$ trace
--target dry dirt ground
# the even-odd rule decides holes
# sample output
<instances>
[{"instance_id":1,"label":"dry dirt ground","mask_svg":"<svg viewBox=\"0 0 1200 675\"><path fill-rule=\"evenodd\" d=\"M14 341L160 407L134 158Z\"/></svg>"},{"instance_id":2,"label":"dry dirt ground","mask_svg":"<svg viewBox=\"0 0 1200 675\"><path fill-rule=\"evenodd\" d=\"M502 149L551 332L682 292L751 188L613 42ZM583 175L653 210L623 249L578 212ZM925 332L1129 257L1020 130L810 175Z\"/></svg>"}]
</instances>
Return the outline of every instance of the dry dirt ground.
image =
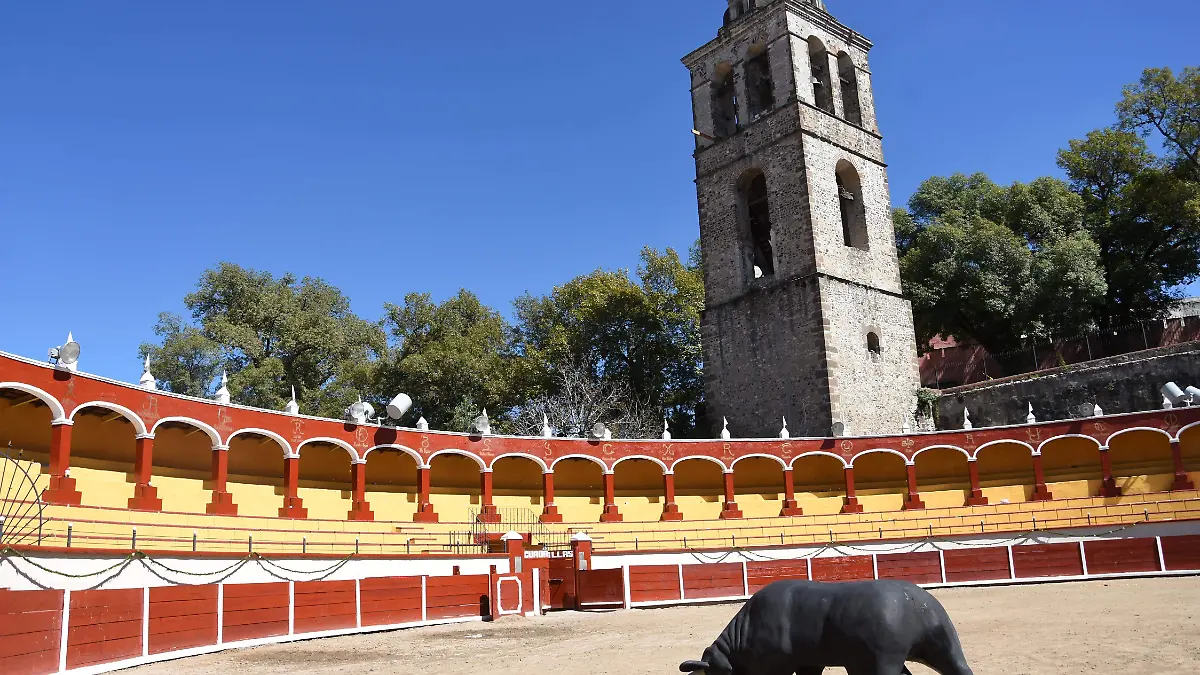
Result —
<instances>
[{"instance_id":1,"label":"dry dirt ground","mask_svg":"<svg viewBox=\"0 0 1200 675\"><path fill-rule=\"evenodd\" d=\"M318 640L235 651L146 666L128 671L133 675L351 675L379 674L462 675L495 674L610 675L671 675L683 659L698 658L738 609L734 604L590 614L561 613L533 619L511 618L492 624L476 623ZM1158 579L940 590L935 592L958 627L966 653L976 675L1068 675L1079 674L1180 675L1200 673L1200 578L1166 578ZM913 664L913 675L926 675L933 672Z\"/></svg>"}]
</instances>

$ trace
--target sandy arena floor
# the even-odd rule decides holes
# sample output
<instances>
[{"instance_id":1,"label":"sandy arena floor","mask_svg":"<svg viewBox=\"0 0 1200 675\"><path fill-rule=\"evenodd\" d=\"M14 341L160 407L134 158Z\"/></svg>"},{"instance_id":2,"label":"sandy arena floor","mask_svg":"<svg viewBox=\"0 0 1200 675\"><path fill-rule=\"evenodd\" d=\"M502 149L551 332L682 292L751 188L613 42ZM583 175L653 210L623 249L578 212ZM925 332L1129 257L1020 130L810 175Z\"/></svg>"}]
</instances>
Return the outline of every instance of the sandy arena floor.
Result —
<instances>
[{"instance_id":1,"label":"sandy arena floor","mask_svg":"<svg viewBox=\"0 0 1200 675\"><path fill-rule=\"evenodd\" d=\"M682 660L699 657L738 608L732 604L581 615L567 612L534 619L508 619L495 624L470 624L302 642L223 653L126 670L132 675L387 674L455 675L551 673L555 675L671 675ZM975 675L1063 675L1103 673L1138 675L1184 675L1200 671L1200 578L1178 578L945 590L935 592L957 625ZM913 665L914 675L926 675L933 671Z\"/></svg>"}]
</instances>

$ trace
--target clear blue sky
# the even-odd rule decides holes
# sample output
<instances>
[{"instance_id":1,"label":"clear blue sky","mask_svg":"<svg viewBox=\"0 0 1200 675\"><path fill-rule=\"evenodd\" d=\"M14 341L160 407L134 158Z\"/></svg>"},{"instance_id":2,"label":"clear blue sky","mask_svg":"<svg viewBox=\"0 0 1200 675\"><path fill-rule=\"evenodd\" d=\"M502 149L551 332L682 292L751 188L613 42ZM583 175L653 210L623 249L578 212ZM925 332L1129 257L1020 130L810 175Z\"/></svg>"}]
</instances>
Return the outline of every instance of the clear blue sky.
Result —
<instances>
[{"instance_id":1,"label":"clear blue sky","mask_svg":"<svg viewBox=\"0 0 1200 675\"><path fill-rule=\"evenodd\" d=\"M511 300L526 290L537 293L595 268L635 267L641 246L687 248L697 236L688 77L678 59L716 35L724 0L369 2L92 2L9 2L0 16L0 303L0 350L41 358L71 330L83 346L83 370L134 382L140 373L136 352L162 310L178 311L202 271L224 260L265 270L323 277L348 293L357 312L372 319L408 292L427 291L442 299L464 286L508 314ZM871 64L895 203L903 204L920 180L939 173L984 171L1004 183L1056 172L1053 155L1067 140L1109 123L1122 85L1136 80L1144 67L1196 65L1200 3L1190 0L1132 3L1122 0L959 1L827 0L833 15L876 42Z\"/></svg>"}]
</instances>

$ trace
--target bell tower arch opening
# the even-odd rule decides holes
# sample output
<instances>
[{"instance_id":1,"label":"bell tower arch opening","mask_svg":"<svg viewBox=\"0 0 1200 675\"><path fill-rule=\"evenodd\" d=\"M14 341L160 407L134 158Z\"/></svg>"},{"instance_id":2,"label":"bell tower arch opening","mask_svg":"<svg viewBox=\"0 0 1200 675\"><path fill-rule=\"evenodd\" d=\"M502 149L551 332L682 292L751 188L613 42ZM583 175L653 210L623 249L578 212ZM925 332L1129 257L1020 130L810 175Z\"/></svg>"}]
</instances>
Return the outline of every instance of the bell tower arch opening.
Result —
<instances>
[{"instance_id":1,"label":"bell tower arch opening","mask_svg":"<svg viewBox=\"0 0 1200 675\"><path fill-rule=\"evenodd\" d=\"M742 229L749 254L754 279L775 275L775 261L772 240L769 199L766 177L761 170L751 169L744 174L739 181L739 193L743 225Z\"/></svg>"}]
</instances>

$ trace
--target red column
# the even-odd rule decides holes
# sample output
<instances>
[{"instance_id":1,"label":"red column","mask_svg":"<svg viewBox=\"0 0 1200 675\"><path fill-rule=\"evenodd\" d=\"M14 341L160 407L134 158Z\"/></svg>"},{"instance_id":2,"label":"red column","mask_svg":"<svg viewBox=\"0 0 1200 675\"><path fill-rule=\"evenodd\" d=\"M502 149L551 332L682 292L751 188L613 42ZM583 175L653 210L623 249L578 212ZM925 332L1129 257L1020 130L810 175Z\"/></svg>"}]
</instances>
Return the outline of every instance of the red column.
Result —
<instances>
[{"instance_id":1,"label":"red column","mask_svg":"<svg viewBox=\"0 0 1200 675\"><path fill-rule=\"evenodd\" d=\"M1185 467L1182 454L1181 446L1179 441L1173 441L1171 444L1172 456L1174 467L1174 483L1171 489L1174 491L1195 490L1194 482L1190 480Z\"/></svg>"},{"instance_id":2,"label":"red column","mask_svg":"<svg viewBox=\"0 0 1200 675\"><path fill-rule=\"evenodd\" d=\"M660 520L664 522L678 522L683 520L683 515L676 502L676 496L674 476L673 472L664 472L663 478L664 484L664 506L662 515Z\"/></svg>"},{"instance_id":3,"label":"red column","mask_svg":"<svg viewBox=\"0 0 1200 675\"><path fill-rule=\"evenodd\" d=\"M218 446L213 448L211 479L213 484L211 501L206 508L206 513L214 515L237 516L238 508L234 501L231 493L227 491L228 469L228 446Z\"/></svg>"},{"instance_id":4,"label":"red column","mask_svg":"<svg viewBox=\"0 0 1200 675\"><path fill-rule=\"evenodd\" d=\"M76 481L69 476L72 432L72 423L65 422L52 425L52 431L50 449L50 480L48 488L43 492L42 499L46 504L71 505L79 505L81 501L81 494L76 488Z\"/></svg>"},{"instance_id":5,"label":"red column","mask_svg":"<svg viewBox=\"0 0 1200 675\"><path fill-rule=\"evenodd\" d=\"M502 520L493 502L493 472L490 470L481 470L481 510L478 521L488 523L498 523Z\"/></svg>"},{"instance_id":6,"label":"red column","mask_svg":"<svg viewBox=\"0 0 1200 675\"><path fill-rule=\"evenodd\" d=\"M733 471L728 471L724 473L724 502L723 509L720 515L720 519L739 519L743 517L743 513L738 508L736 501L734 475Z\"/></svg>"},{"instance_id":7,"label":"red column","mask_svg":"<svg viewBox=\"0 0 1200 675\"><path fill-rule=\"evenodd\" d=\"M785 490L783 506L780 515L784 517L793 517L803 515L803 510L799 507L795 498L794 479L794 473L793 468L789 467L784 470L784 486Z\"/></svg>"},{"instance_id":8,"label":"red column","mask_svg":"<svg viewBox=\"0 0 1200 675\"><path fill-rule=\"evenodd\" d=\"M430 501L431 484L430 477L430 469L427 467L418 467L418 509L414 516L414 522L434 523L438 522L438 515L434 510L433 506Z\"/></svg>"},{"instance_id":9,"label":"red column","mask_svg":"<svg viewBox=\"0 0 1200 675\"><path fill-rule=\"evenodd\" d=\"M374 521L374 515L369 503L366 498L366 463L355 462L351 465L352 495L353 506L348 515L348 519L354 521Z\"/></svg>"},{"instance_id":10,"label":"red column","mask_svg":"<svg viewBox=\"0 0 1200 675\"><path fill-rule=\"evenodd\" d=\"M1032 496L1032 501L1048 501L1053 499L1053 495L1049 491L1045 479L1042 458L1041 454L1035 454L1032 458L1034 468L1035 480L1034 492Z\"/></svg>"},{"instance_id":11,"label":"red column","mask_svg":"<svg viewBox=\"0 0 1200 675\"><path fill-rule=\"evenodd\" d=\"M303 519L307 517L307 509L303 507L302 499L298 497L299 467L299 457L284 457L284 504L279 510L279 517L286 518Z\"/></svg>"},{"instance_id":12,"label":"red column","mask_svg":"<svg viewBox=\"0 0 1200 675\"><path fill-rule=\"evenodd\" d=\"M1106 448L1102 448L1100 453L1102 470L1102 479L1101 496L1110 498L1115 497L1120 497L1122 493L1121 489L1116 484L1112 471L1110 451Z\"/></svg>"},{"instance_id":13,"label":"red column","mask_svg":"<svg viewBox=\"0 0 1200 675\"><path fill-rule=\"evenodd\" d=\"M546 470L543 474L543 498L544 506L540 521L544 523L563 523L563 517L559 513L555 504L554 489L554 480L552 471Z\"/></svg>"},{"instance_id":14,"label":"red column","mask_svg":"<svg viewBox=\"0 0 1200 675\"><path fill-rule=\"evenodd\" d=\"M140 436L136 439L135 462L134 474L135 478L135 492L133 497L128 500L128 508L132 510L145 511L162 511L162 500L158 498L156 488L151 485L154 437L150 435Z\"/></svg>"},{"instance_id":15,"label":"red column","mask_svg":"<svg viewBox=\"0 0 1200 675\"><path fill-rule=\"evenodd\" d=\"M845 503L842 509L842 513L863 513L863 506L858 502L855 489L854 470L852 466L848 466L844 471L846 491Z\"/></svg>"},{"instance_id":16,"label":"red column","mask_svg":"<svg viewBox=\"0 0 1200 675\"><path fill-rule=\"evenodd\" d=\"M623 517L615 503L615 474L607 471L603 475L604 505L604 511L601 517L601 522L623 522Z\"/></svg>"},{"instance_id":17,"label":"red column","mask_svg":"<svg viewBox=\"0 0 1200 675\"><path fill-rule=\"evenodd\" d=\"M988 499L984 497L981 490L978 466L976 460L968 460L968 466L970 481L970 493L966 502L967 506L983 506L988 504Z\"/></svg>"},{"instance_id":18,"label":"red column","mask_svg":"<svg viewBox=\"0 0 1200 675\"><path fill-rule=\"evenodd\" d=\"M572 536L571 542L573 551L573 556L576 594L574 600L574 609L579 610L584 602L583 593L585 586L582 578L592 567L592 539L585 533L580 532Z\"/></svg>"},{"instance_id":19,"label":"red column","mask_svg":"<svg viewBox=\"0 0 1200 675\"><path fill-rule=\"evenodd\" d=\"M919 495L915 464L906 464L907 488L907 497L902 510L917 510L924 509L925 505L921 500Z\"/></svg>"}]
</instances>

